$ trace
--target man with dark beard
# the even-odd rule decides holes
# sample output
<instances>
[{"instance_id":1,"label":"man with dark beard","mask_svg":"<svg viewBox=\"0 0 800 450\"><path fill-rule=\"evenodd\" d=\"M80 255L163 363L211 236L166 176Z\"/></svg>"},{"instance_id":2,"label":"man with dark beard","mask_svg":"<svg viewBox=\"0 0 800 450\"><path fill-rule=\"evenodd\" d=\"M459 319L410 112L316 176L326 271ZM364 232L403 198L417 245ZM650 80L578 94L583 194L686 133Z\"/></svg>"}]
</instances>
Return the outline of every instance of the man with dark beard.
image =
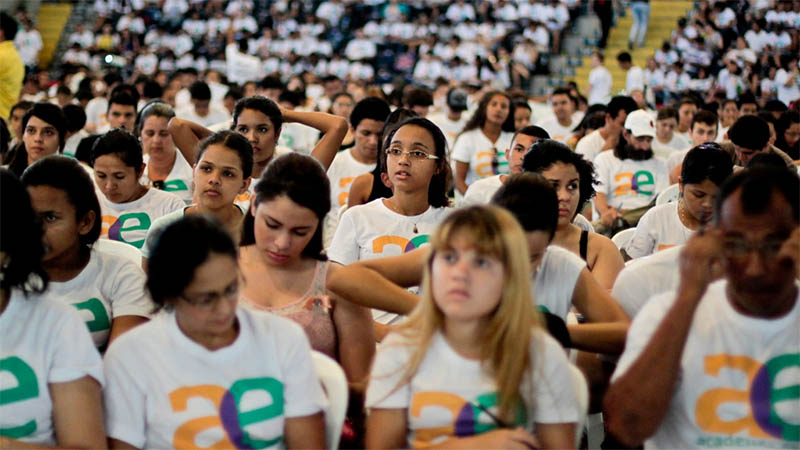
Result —
<instances>
[{"instance_id":1,"label":"man with dark beard","mask_svg":"<svg viewBox=\"0 0 800 450\"><path fill-rule=\"evenodd\" d=\"M618 143L612 152L603 152L595 158L594 162L600 183L595 200L595 207L600 214L600 219L593 224L597 232L608 235L625 228L635 226L639 219L654 203L657 194L668 186L668 174L665 161L654 156L651 145L656 133L654 120L650 114L643 110L637 110L628 115Z\"/></svg>"}]
</instances>

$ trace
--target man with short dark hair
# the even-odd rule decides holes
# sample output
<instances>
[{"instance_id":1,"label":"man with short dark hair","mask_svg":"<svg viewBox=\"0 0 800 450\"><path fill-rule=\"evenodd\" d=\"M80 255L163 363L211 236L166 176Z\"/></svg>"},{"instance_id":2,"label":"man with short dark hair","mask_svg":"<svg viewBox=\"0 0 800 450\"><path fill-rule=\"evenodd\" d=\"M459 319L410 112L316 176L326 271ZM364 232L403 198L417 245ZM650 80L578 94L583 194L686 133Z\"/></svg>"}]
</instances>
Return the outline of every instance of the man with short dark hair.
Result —
<instances>
[{"instance_id":1,"label":"man with short dark hair","mask_svg":"<svg viewBox=\"0 0 800 450\"><path fill-rule=\"evenodd\" d=\"M734 145L736 164L744 168L755 154L769 150L768 142L770 137L770 132L769 127L765 121L755 116L743 116L734 123L728 131L728 137Z\"/></svg>"},{"instance_id":2,"label":"man with short dark hair","mask_svg":"<svg viewBox=\"0 0 800 450\"><path fill-rule=\"evenodd\" d=\"M688 152L695 146L708 142L715 142L718 128L718 119L716 113L704 110L700 110L697 114L693 114L693 118L691 124L689 137L691 141L695 143L682 150L676 151L669 155L667 162L667 168L670 172L670 184L678 183L678 178L680 177L682 162Z\"/></svg>"},{"instance_id":3,"label":"man with short dark hair","mask_svg":"<svg viewBox=\"0 0 800 450\"><path fill-rule=\"evenodd\" d=\"M130 132L134 131L137 110L138 96L133 96L130 91L122 90L114 94L109 99L106 117L110 129L119 128L121 127Z\"/></svg>"},{"instance_id":4,"label":"man with short dark hair","mask_svg":"<svg viewBox=\"0 0 800 450\"><path fill-rule=\"evenodd\" d=\"M714 228L693 234L682 250L679 258L680 280L677 290L652 297L636 317L629 331L625 348L605 399L609 431L630 448L644 443L645 448L698 448L705 447L794 448L798 442L800 366L800 296L797 281L800 258L800 182L795 172L780 168L757 168L740 171L724 183L716 200Z\"/></svg>"},{"instance_id":5,"label":"man with short dark hair","mask_svg":"<svg viewBox=\"0 0 800 450\"><path fill-rule=\"evenodd\" d=\"M423 87L416 87L411 89L405 94L404 99L405 107L415 112L421 117L426 117L430 108L433 104L433 97L431 91Z\"/></svg>"},{"instance_id":6,"label":"man with short dark hair","mask_svg":"<svg viewBox=\"0 0 800 450\"><path fill-rule=\"evenodd\" d=\"M202 125L208 127L221 123L226 122L231 118L227 111L215 104L211 105L211 91L207 83L203 81L196 81L189 87L190 99L191 104L176 111L176 116Z\"/></svg>"},{"instance_id":7,"label":"man with short dark hair","mask_svg":"<svg viewBox=\"0 0 800 450\"><path fill-rule=\"evenodd\" d=\"M550 98L550 103L554 115L543 120L537 125L546 130L552 139L565 143L572 133L573 129L577 126L580 121L573 117L577 106L577 101L572 95L570 89L566 87L555 89Z\"/></svg>"},{"instance_id":8,"label":"man with short dark hair","mask_svg":"<svg viewBox=\"0 0 800 450\"><path fill-rule=\"evenodd\" d=\"M644 73L641 67L634 65L630 53L624 51L618 54L617 59L619 67L626 73L626 84L625 93L630 96L635 91L639 91L644 92Z\"/></svg>"},{"instance_id":9,"label":"man with short dark hair","mask_svg":"<svg viewBox=\"0 0 800 450\"><path fill-rule=\"evenodd\" d=\"M608 104L606 110L604 126L584 136L577 144L575 150L578 153L583 155L586 160L593 161L596 156L604 151L612 149L616 146L621 132L628 115L639 108L636 102L630 96L614 96Z\"/></svg>"}]
</instances>

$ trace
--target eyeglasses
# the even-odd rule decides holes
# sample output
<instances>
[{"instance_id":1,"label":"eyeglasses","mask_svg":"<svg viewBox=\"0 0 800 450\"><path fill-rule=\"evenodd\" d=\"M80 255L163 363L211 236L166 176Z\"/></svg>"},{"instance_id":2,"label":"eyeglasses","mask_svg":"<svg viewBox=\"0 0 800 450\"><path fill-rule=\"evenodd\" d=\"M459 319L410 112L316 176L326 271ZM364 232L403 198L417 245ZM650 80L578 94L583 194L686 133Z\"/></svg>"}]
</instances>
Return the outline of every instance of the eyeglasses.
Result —
<instances>
[{"instance_id":1,"label":"eyeglasses","mask_svg":"<svg viewBox=\"0 0 800 450\"><path fill-rule=\"evenodd\" d=\"M228 300L233 300L238 298L239 288L239 284L238 281L226 287L222 292L209 292L194 296L188 296L182 293L178 296L191 305L200 308L208 309L217 303L217 301L221 299Z\"/></svg>"},{"instance_id":2,"label":"eyeglasses","mask_svg":"<svg viewBox=\"0 0 800 450\"><path fill-rule=\"evenodd\" d=\"M728 259L742 259L748 256L752 250L758 251L762 257L766 260L775 258L779 252L785 240L786 239L772 239L758 243L752 243L742 239L729 238L723 241L723 252Z\"/></svg>"},{"instance_id":3,"label":"eyeglasses","mask_svg":"<svg viewBox=\"0 0 800 450\"><path fill-rule=\"evenodd\" d=\"M436 160L440 158L435 155L430 154L420 150L416 150L408 151L395 148L390 148L385 150L386 155L391 157L400 158L403 154L407 154L411 160Z\"/></svg>"}]
</instances>

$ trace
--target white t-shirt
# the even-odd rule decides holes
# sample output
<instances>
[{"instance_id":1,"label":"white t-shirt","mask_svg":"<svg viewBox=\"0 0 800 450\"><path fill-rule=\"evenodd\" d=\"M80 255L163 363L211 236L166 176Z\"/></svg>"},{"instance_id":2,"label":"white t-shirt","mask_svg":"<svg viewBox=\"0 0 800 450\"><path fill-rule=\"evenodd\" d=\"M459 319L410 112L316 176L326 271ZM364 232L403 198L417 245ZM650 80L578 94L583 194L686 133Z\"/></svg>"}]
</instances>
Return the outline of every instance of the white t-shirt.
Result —
<instances>
[{"instance_id":1,"label":"white t-shirt","mask_svg":"<svg viewBox=\"0 0 800 450\"><path fill-rule=\"evenodd\" d=\"M111 345L105 356L104 368L108 383L104 393L107 435L139 448L209 448L213 445L222 448L283 448L285 418L308 416L327 408L327 401L313 367L308 341L300 326L286 319L263 312L238 307L236 313L240 328L238 338L230 345L212 352L189 338L178 327L174 313L165 313L123 335Z\"/></svg>"},{"instance_id":2,"label":"white t-shirt","mask_svg":"<svg viewBox=\"0 0 800 450\"><path fill-rule=\"evenodd\" d=\"M143 246L146 233L155 219L174 211L182 208L186 205L179 197L174 194L156 189L150 188L144 196L134 201L125 203L115 203L108 201L104 195L98 195L100 202L102 214L102 237L130 244L138 248Z\"/></svg>"},{"instance_id":3,"label":"white t-shirt","mask_svg":"<svg viewBox=\"0 0 800 450\"><path fill-rule=\"evenodd\" d=\"M199 116L196 111L193 104L190 103L185 106L176 108L176 116L180 118L194 122L206 127L232 119L227 110L212 103L206 116Z\"/></svg>"},{"instance_id":4,"label":"white t-shirt","mask_svg":"<svg viewBox=\"0 0 800 450\"><path fill-rule=\"evenodd\" d=\"M492 143L484 134L481 129L477 128L465 132L458 136L452 154L452 160L469 164L465 182L468 186L479 179L491 176L495 174L492 167L492 160L496 149L497 155L497 174L508 174L509 170L506 152L510 147L513 133L503 131L496 142Z\"/></svg>"},{"instance_id":5,"label":"white t-shirt","mask_svg":"<svg viewBox=\"0 0 800 450\"><path fill-rule=\"evenodd\" d=\"M279 139L279 145L292 149L293 151L308 155L310 155L318 141L319 131L316 129L300 123L293 122L283 124L281 133Z\"/></svg>"},{"instance_id":6,"label":"white t-shirt","mask_svg":"<svg viewBox=\"0 0 800 450\"><path fill-rule=\"evenodd\" d=\"M502 175L496 175L480 179L469 185L469 186L461 201L460 206L465 206L486 204L490 203L492 197L503 184L501 180Z\"/></svg>"},{"instance_id":7,"label":"white t-shirt","mask_svg":"<svg viewBox=\"0 0 800 450\"><path fill-rule=\"evenodd\" d=\"M660 157L666 160L670 155L679 150L690 148L690 144L689 141L677 133L673 133L672 139L667 144L663 144L655 138L652 142L652 149L656 157Z\"/></svg>"},{"instance_id":8,"label":"white t-shirt","mask_svg":"<svg viewBox=\"0 0 800 450\"><path fill-rule=\"evenodd\" d=\"M580 120L575 120L575 117L571 118L571 122L566 126L561 125L555 116L551 116L537 124L549 134L551 138L565 144L573 132L573 129L579 124Z\"/></svg>"},{"instance_id":9,"label":"white t-shirt","mask_svg":"<svg viewBox=\"0 0 800 450\"><path fill-rule=\"evenodd\" d=\"M794 101L800 98L800 86L798 86L797 80L789 86L785 86L785 83L791 79L792 74L781 67L776 73L775 78L778 99L788 106Z\"/></svg>"},{"instance_id":10,"label":"white t-shirt","mask_svg":"<svg viewBox=\"0 0 800 450\"><path fill-rule=\"evenodd\" d=\"M562 318L566 322L568 312L572 309L572 300L574 289L581 272L586 267L586 263L580 257L565 249L555 246L548 246L532 281L532 291L535 303L543 310Z\"/></svg>"},{"instance_id":11,"label":"white t-shirt","mask_svg":"<svg viewBox=\"0 0 800 450\"><path fill-rule=\"evenodd\" d=\"M450 153L454 150L455 142L458 135L462 130L468 119L466 112L462 112L459 120L453 121L448 118L446 113L434 114L427 117L440 128L445 135Z\"/></svg>"},{"instance_id":12,"label":"white t-shirt","mask_svg":"<svg viewBox=\"0 0 800 450\"><path fill-rule=\"evenodd\" d=\"M248 81L253 81L258 80L263 76L260 59L258 57L240 52L236 43L232 43L227 45L225 49L226 65L226 71L229 81L239 84L243 84Z\"/></svg>"},{"instance_id":13,"label":"white t-shirt","mask_svg":"<svg viewBox=\"0 0 800 450\"><path fill-rule=\"evenodd\" d=\"M625 247L627 254L634 259L646 256L671 247L684 244L689 238L693 232L682 223L678 214L678 202L673 202L656 206L644 214L639 221L632 237Z\"/></svg>"},{"instance_id":14,"label":"white t-shirt","mask_svg":"<svg viewBox=\"0 0 800 450\"><path fill-rule=\"evenodd\" d=\"M658 294L676 289L679 281L679 272L678 259L682 246L675 246L648 256L629 261L622 270L615 281L612 291L612 296L631 318L635 317L644 304L654 296Z\"/></svg>"},{"instance_id":15,"label":"white t-shirt","mask_svg":"<svg viewBox=\"0 0 800 450\"><path fill-rule=\"evenodd\" d=\"M605 144L605 140L598 129L582 137L576 145L575 152L583 156L586 161L592 161L600 154Z\"/></svg>"},{"instance_id":16,"label":"white t-shirt","mask_svg":"<svg viewBox=\"0 0 800 450\"><path fill-rule=\"evenodd\" d=\"M597 191L606 195L608 205L616 208L622 205L622 209L632 209L645 206L651 203L659 193L669 185L665 161L657 157L642 161L629 159L621 160L614 155L613 151L599 153L594 162L600 184Z\"/></svg>"},{"instance_id":17,"label":"white t-shirt","mask_svg":"<svg viewBox=\"0 0 800 450\"><path fill-rule=\"evenodd\" d=\"M676 166L681 165L685 157L691 149L693 147L688 147L683 150L673 151L669 156L666 163L668 172L671 172Z\"/></svg>"},{"instance_id":18,"label":"white t-shirt","mask_svg":"<svg viewBox=\"0 0 800 450\"><path fill-rule=\"evenodd\" d=\"M188 205L192 203L194 190L193 185L193 171L192 167L184 157L180 151L175 150L176 157L171 170L164 182L164 191L173 193L182 199ZM147 174L147 170L144 170L139 182L144 185L150 185L150 181ZM145 164L149 164L149 153L142 156Z\"/></svg>"},{"instance_id":19,"label":"white t-shirt","mask_svg":"<svg viewBox=\"0 0 800 450\"><path fill-rule=\"evenodd\" d=\"M331 197L331 209L325 219L323 240L327 248L337 228L340 208L347 205L350 187L355 178L362 174L371 172L375 167L377 163L365 164L360 162L352 156L353 149L338 152L327 171L327 175L330 181Z\"/></svg>"},{"instance_id":20,"label":"white t-shirt","mask_svg":"<svg viewBox=\"0 0 800 450\"><path fill-rule=\"evenodd\" d=\"M464 358L451 348L441 333L437 331L416 373L409 382L398 387L414 349L402 335L392 333L379 347L371 373L365 404L367 408L390 409L407 409L407 444L412 447L433 445L454 437L468 437L497 429L498 425L494 419L499 414L496 382L481 366L480 361ZM534 433L534 423L562 423L577 422L578 408L572 388L570 370L565 352L551 337L541 330L535 330L528 348L531 357L532 371L527 373L520 388L525 404L518 413L515 425L522 426Z\"/></svg>"},{"instance_id":21,"label":"white t-shirt","mask_svg":"<svg viewBox=\"0 0 800 450\"><path fill-rule=\"evenodd\" d=\"M589 92L588 105L599 104L608 104L612 86L612 77L609 71L603 65L593 68L589 75L588 81L591 86L591 91Z\"/></svg>"},{"instance_id":22,"label":"white t-shirt","mask_svg":"<svg viewBox=\"0 0 800 450\"><path fill-rule=\"evenodd\" d=\"M88 375L92 377L102 385L104 381L101 358L94 346L84 323L75 309L61 301L52 299L47 295L31 295L27 298L19 291L13 290L7 307L0 315L0 391L2 398L0 405L0 435L38 445L56 445L52 419L53 405L48 385L52 383L60 383L74 381Z\"/></svg>"},{"instance_id":23,"label":"white t-shirt","mask_svg":"<svg viewBox=\"0 0 800 450\"><path fill-rule=\"evenodd\" d=\"M726 295L726 280L721 280L710 285L695 312L681 359L679 376L669 409L656 433L645 442L645 448L700 448L704 447L755 448L791 448L796 445L796 434L800 409L796 389L800 382L797 360L800 350L800 293L792 310L781 318L770 320L742 315L733 308ZM625 348L612 379L620 378L636 360L675 301L675 293L669 292L652 299L641 311L631 325Z\"/></svg>"},{"instance_id":24,"label":"white t-shirt","mask_svg":"<svg viewBox=\"0 0 800 450\"><path fill-rule=\"evenodd\" d=\"M355 206L345 211L327 252L330 260L346 265L359 261L398 255L411 251L427 243L430 235L451 210L443 207L439 208L430 207L422 214L415 216L406 216L396 213L385 206L384 199L377 199L366 204ZM382 323L390 323L398 318L398 315L373 309L373 318Z\"/></svg>"},{"instance_id":25,"label":"white t-shirt","mask_svg":"<svg viewBox=\"0 0 800 450\"><path fill-rule=\"evenodd\" d=\"M644 72L640 67L636 66L632 66L627 72L626 77L626 92L629 96L634 90L639 90L644 91Z\"/></svg>"},{"instance_id":26,"label":"white t-shirt","mask_svg":"<svg viewBox=\"0 0 800 450\"><path fill-rule=\"evenodd\" d=\"M127 258L93 249L88 265L73 279L65 282L50 282L46 294L49 298L58 299L75 307L79 312L90 332L95 345L99 348L104 348L108 341L112 320L118 317L128 315L149 317L154 305L145 291L146 276L140 267Z\"/></svg>"}]
</instances>

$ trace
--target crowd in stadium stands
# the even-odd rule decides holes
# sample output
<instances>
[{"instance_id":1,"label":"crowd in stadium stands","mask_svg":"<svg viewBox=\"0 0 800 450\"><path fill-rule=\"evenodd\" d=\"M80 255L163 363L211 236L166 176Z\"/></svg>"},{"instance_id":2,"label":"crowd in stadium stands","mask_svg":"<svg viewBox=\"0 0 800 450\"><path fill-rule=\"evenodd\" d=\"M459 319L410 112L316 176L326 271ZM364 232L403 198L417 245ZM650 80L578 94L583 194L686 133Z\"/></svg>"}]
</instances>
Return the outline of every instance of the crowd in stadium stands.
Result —
<instances>
[{"instance_id":1,"label":"crowd in stadium stands","mask_svg":"<svg viewBox=\"0 0 800 450\"><path fill-rule=\"evenodd\" d=\"M800 359L800 0L699 0L642 68L637 66L650 0L632 0L635 26L626 52L604 54L615 3L609 0L490 1L486 0L94 0L95 23L76 24L61 58L41 68L42 38L24 8L0 18L0 448L53 445L68 448L409 448L607 448L795 448L800 442ZM534 89L581 15L597 14L602 25L585 90L570 80L545 92ZM615 92L607 65L613 58L624 72L624 91Z\"/></svg>"}]
</instances>

